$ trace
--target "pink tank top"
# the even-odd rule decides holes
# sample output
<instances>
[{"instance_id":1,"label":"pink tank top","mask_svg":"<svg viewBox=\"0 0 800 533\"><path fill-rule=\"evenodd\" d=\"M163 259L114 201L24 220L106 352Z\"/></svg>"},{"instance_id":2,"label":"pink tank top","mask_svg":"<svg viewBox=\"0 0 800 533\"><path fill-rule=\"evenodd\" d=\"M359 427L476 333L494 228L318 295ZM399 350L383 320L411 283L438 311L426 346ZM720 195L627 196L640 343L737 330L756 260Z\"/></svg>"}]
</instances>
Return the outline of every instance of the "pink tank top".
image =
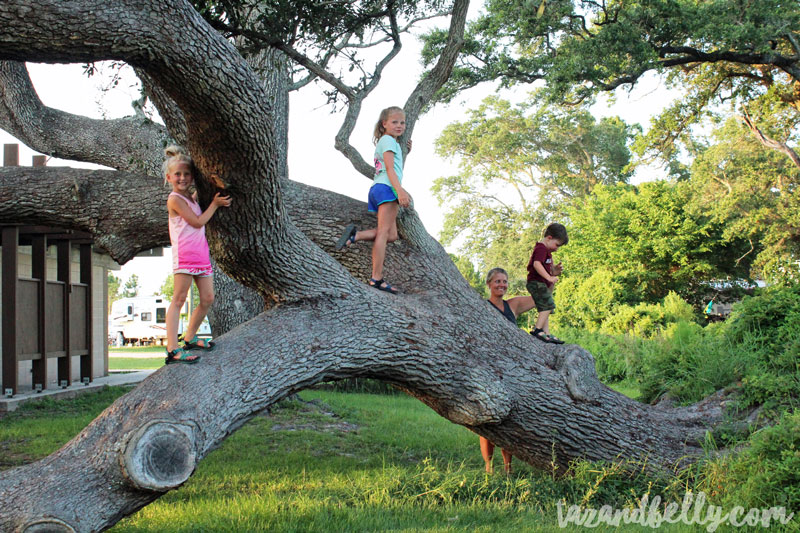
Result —
<instances>
[{"instance_id":1,"label":"pink tank top","mask_svg":"<svg viewBox=\"0 0 800 533\"><path fill-rule=\"evenodd\" d=\"M209 249L205 234L205 227L196 228L192 226L181 216L169 217L169 231L172 248L173 270L182 269L203 269L211 267ZM186 202L192 211L198 216L202 215L202 211L198 203L176 192L170 192L170 197L174 195Z\"/></svg>"}]
</instances>

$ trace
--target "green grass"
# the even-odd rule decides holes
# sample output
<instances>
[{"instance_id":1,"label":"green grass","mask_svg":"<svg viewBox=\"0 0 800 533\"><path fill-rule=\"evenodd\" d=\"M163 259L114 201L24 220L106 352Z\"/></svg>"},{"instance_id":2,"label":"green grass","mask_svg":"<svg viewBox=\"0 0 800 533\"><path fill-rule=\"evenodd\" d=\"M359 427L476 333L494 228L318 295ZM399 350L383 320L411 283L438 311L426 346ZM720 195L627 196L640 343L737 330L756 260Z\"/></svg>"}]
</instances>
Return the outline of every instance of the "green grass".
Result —
<instances>
[{"instance_id":1,"label":"green grass","mask_svg":"<svg viewBox=\"0 0 800 533\"><path fill-rule=\"evenodd\" d=\"M166 347L154 345L156 346L133 346L135 347L127 346L122 347L112 346L108 347L109 352L130 353L164 353Z\"/></svg>"},{"instance_id":2,"label":"green grass","mask_svg":"<svg viewBox=\"0 0 800 533\"><path fill-rule=\"evenodd\" d=\"M640 396L640 392L639 385L635 380L627 380L621 381L614 383L606 383L607 386L615 391L620 393L633 399L638 400Z\"/></svg>"},{"instance_id":3,"label":"green grass","mask_svg":"<svg viewBox=\"0 0 800 533\"><path fill-rule=\"evenodd\" d=\"M137 358L115 357L109 358L109 370L157 369L164 365L165 357L161 356L159 357L149 358Z\"/></svg>"},{"instance_id":4,"label":"green grass","mask_svg":"<svg viewBox=\"0 0 800 533\"><path fill-rule=\"evenodd\" d=\"M98 415L106 407L130 388L124 387L106 387L98 391L81 394L75 398L67 400L57 400L46 398L25 404L15 411L9 413L0 418L0 470L21 465L49 455L73 437Z\"/></svg>"},{"instance_id":5,"label":"green grass","mask_svg":"<svg viewBox=\"0 0 800 533\"><path fill-rule=\"evenodd\" d=\"M195 473L186 484L117 524L112 532L238 532L243 531L322 532L398 531L405 532L475 532L586 531L576 526L558 528L557 502L563 500L569 504L587 501L596 508L605 503L621 509L643 493L682 494L684 481L664 481L614 465L576 464L569 476L554 476L551 472L535 470L515 459L513 476L484 474L476 435L461 426L453 425L416 400L402 395L378 395L304 390L301 401L284 401L269 414L256 416L199 464ZM128 389L115 387L69 400L33 402L5 416L0 424L0 469L18 465L47 455L71 438L107 405ZM659 532L704 531L682 524L660 526ZM653 531L647 528L628 526L623 531ZM495 454L496 469L501 470L499 453Z\"/></svg>"}]
</instances>

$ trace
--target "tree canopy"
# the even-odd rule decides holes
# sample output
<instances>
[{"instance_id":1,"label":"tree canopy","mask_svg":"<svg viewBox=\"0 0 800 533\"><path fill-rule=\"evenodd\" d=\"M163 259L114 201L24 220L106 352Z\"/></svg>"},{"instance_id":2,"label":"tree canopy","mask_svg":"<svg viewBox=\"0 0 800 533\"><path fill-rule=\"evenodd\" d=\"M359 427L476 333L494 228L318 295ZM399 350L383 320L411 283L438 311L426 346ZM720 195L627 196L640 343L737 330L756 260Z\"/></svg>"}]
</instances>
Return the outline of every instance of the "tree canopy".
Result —
<instances>
[{"instance_id":1,"label":"tree canopy","mask_svg":"<svg viewBox=\"0 0 800 533\"><path fill-rule=\"evenodd\" d=\"M691 208L693 191L686 184L664 181L644 182L636 187L624 185L596 187L591 195L571 205L568 211L570 243L559 251L559 259L569 266L567 275L582 278L591 277L600 267L613 273L613 279L625 289L622 293L624 300L631 303L660 301L672 290L685 298L702 289L699 284L717 279L748 277L747 263L737 264L736 259L748 248L741 238L731 237L732 243L726 242L722 225L705 211L696 211Z\"/></svg>"},{"instance_id":2,"label":"tree canopy","mask_svg":"<svg viewBox=\"0 0 800 533\"><path fill-rule=\"evenodd\" d=\"M747 1L644 0L595 2L590 0L489 0L482 15L470 25L465 46L449 82L438 95L448 100L461 90L489 80L500 79L506 85L546 81L544 92L552 102L577 102L594 98L599 92L632 87L648 72L665 75L667 83L685 94L656 119L641 149L669 159L687 129L720 106L731 106L748 119L752 129L766 133L765 146L788 153L793 138L785 129L768 131L775 122L768 117L778 111L796 126L800 112L800 5L779 0ZM425 58L433 61L447 34L440 31L429 34Z\"/></svg>"},{"instance_id":3,"label":"tree canopy","mask_svg":"<svg viewBox=\"0 0 800 533\"><path fill-rule=\"evenodd\" d=\"M626 183L631 173L629 143L636 130L617 118L595 119L587 110L573 107L541 106L536 96L517 106L492 95L475 109L467 112L466 120L448 125L436 141L436 152L443 157L458 159L460 174L436 179L432 189L442 205L447 206L441 238L446 245L461 239L461 252L477 260L485 271L495 265L506 265L510 272L518 273L524 266L520 260L539 238L543 228L550 219L563 217L568 202L588 195L597 184Z\"/></svg>"}]
</instances>

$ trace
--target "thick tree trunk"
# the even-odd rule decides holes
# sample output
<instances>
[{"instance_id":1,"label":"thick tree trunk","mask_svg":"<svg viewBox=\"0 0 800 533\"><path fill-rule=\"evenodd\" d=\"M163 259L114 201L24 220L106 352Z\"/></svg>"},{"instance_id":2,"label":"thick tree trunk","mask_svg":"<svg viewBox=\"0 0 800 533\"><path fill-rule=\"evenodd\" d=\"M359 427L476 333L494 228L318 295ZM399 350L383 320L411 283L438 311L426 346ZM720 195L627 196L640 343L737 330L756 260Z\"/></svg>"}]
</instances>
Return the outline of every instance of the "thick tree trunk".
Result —
<instances>
[{"instance_id":1,"label":"thick tree trunk","mask_svg":"<svg viewBox=\"0 0 800 533\"><path fill-rule=\"evenodd\" d=\"M275 132L277 149L274 156L278 165L277 174L284 179L288 179L288 131L290 71L287 59L280 51L268 49L247 57L248 63L255 72L260 73L263 81L262 85L271 105L275 119ZM215 295L215 302L208 314L209 323L214 335L220 335L249 320L265 310L264 298L256 291L237 282L217 268L214 279ZM289 215L291 219L303 218ZM287 203L296 205L291 200Z\"/></svg>"},{"instance_id":2,"label":"thick tree trunk","mask_svg":"<svg viewBox=\"0 0 800 533\"><path fill-rule=\"evenodd\" d=\"M198 461L256 413L284 397L323 380L368 376L397 384L453 422L467 426L533 465L567 465L572 459L613 460L619 456L646 457L650 465L667 465L698 455L706 427L722 418L719 399L681 410L641 405L598 383L592 357L579 347L546 345L514 327L474 293L438 244L427 234L413 210L402 210L397 222L401 239L389 246L384 270L405 293L395 296L370 289L362 281L370 275L370 246L362 243L339 253L332 246L345 224L375 225L360 202L286 180L280 119L284 118L236 51L201 20L184 1L143 0L64 2L60 0L40 1L34 18L28 0L7 0L0 5L0 59L52 61L124 60L140 69L164 107L173 136L183 138L202 172L197 183L204 199L222 187L234 198L233 207L219 211L208 225L212 252L220 268L273 304L270 309L218 338L218 347L195 366L165 366L111 406L62 449L42 461L3 473L0 483L0 531L101 531L187 480ZM0 221L53 224L87 230L116 260L125 261L137 251L166 243L164 194L149 176L125 172L17 168L0 171Z\"/></svg>"}]
</instances>

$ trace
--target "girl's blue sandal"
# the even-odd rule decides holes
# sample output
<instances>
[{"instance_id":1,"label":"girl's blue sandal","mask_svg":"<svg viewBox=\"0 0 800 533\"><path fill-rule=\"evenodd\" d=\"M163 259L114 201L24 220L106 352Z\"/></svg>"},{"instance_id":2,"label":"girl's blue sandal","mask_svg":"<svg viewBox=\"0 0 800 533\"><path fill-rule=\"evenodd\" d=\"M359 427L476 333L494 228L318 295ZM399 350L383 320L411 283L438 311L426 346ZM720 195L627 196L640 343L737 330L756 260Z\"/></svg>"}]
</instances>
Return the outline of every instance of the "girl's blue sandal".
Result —
<instances>
[{"instance_id":1,"label":"girl's blue sandal","mask_svg":"<svg viewBox=\"0 0 800 533\"><path fill-rule=\"evenodd\" d=\"M165 364L180 363L193 364L198 362L201 357L197 355L192 355L187 353L184 348L179 348L172 351L167 351L167 355L165 360Z\"/></svg>"},{"instance_id":2,"label":"girl's blue sandal","mask_svg":"<svg viewBox=\"0 0 800 533\"><path fill-rule=\"evenodd\" d=\"M382 291L388 292L392 294L398 294L398 290L389 284L382 278L379 280L375 280L374 278L370 278L368 284L372 287Z\"/></svg>"},{"instance_id":3,"label":"girl's blue sandal","mask_svg":"<svg viewBox=\"0 0 800 533\"><path fill-rule=\"evenodd\" d=\"M353 224L349 224L344 230L338 241L337 240L336 250L340 250L347 245L348 246L355 243L355 239L357 231L357 227Z\"/></svg>"},{"instance_id":4,"label":"girl's blue sandal","mask_svg":"<svg viewBox=\"0 0 800 533\"><path fill-rule=\"evenodd\" d=\"M192 339L188 341L184 340L184 344L183 348L187 350L199 349L204 350L212 350L216 344L209 339L199 339L196 334Z\"/></svg>"}]
</instances>

